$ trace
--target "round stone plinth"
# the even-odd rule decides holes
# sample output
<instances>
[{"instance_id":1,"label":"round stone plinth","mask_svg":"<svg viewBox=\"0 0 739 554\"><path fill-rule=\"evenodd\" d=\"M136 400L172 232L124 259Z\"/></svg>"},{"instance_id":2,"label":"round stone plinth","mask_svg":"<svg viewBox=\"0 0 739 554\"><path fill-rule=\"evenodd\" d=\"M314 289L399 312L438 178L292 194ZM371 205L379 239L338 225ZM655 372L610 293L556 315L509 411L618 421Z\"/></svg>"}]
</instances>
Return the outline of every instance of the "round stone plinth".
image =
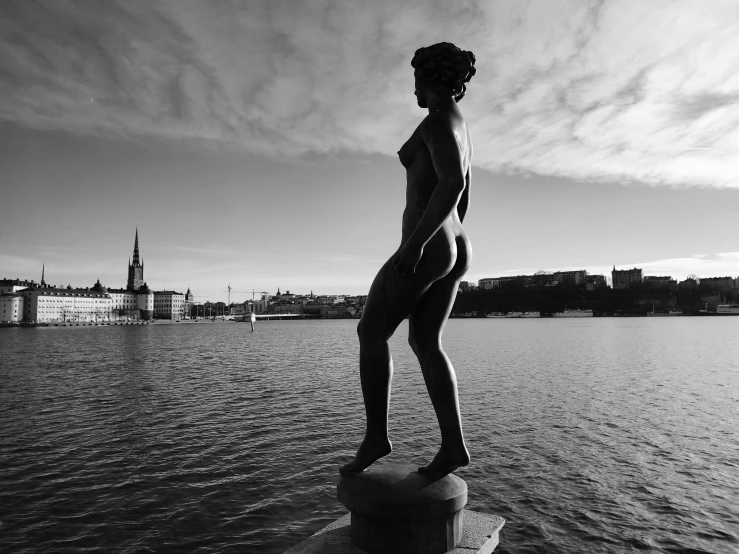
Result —
<instances>
[{"instance_id":1,"label":"round stone plinth","mask_svg":"<svg viewBox=\"0 0 739 554\"><path fill-rule=\"evenodd\" d=\"M338 500L351 512L351 538L356 545L370 553L442 554L452 549L460 542L462 535L462 510L467 501L467 485L460 477L450 474L438 479L430 478L417 472L415 466L387 464L369 468L360 474L341 477L337 487Z\"/></svg>"}]
</instances>

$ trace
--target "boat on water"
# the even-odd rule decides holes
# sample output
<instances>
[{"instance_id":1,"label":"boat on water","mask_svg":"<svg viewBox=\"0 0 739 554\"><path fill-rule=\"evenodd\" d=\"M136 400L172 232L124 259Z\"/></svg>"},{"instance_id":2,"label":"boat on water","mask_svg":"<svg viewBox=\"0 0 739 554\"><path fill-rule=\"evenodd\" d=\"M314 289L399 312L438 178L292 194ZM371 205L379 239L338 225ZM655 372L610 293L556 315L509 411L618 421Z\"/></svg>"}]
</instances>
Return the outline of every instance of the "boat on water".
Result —
<instances>
[{"instance_id":1,"label":"boat on water","mask_svg":"<svg viewBox=\"0 0 739 554\"><path fill-rule=\"evenodd\" d=\"M653 311L651 312L647 312L647 316L650 317L661 317L678 316L682 316L684 312L677 310L671 310L667 312L657 312Z\"/></svg>"},{"instance_id":2,"label":"boat on water","mask_svg":"<svg viewBox=\"0 0 739 554\"><path fill-rule=\"evenodd\" d=\"M682 316L683 314L681 310L670 310L667 312L657 312L655 309L655 305L653 300L652 312L647 312L647 317L663 317L678 316Z\"/></svg>"},{"instance_id":3,"label":"boat on water","mask_svg":"<svg viewBox=\"0 0 739 554\"><path fill-rule=\"evenodd\" d=\"M709 311L707 302L704 309L693 311L691 315L698 316L732 316L736 315L739 316L739 304L718 304L716 311Z\"/></svg>"},{"instance_id":4,"label":"boat on water","mask_svg":"<svg viewBox=\"0 0 739 554\"><path fill-rule=\"evenodd\" d=\"M501 312L491 312L486 315L487 318L527 318L540 317L539 312L526 312L514 311L505 313Z\"/></svg>"},{"instance_id":5,"label":"boat on water","mask_svg":"<svg viewBox=\"0 0 739 554\"><path fill-rule=\"evenodd\" d=\"M582 310L578 308L579 309L566 309L562 312L555 312L551 315L556 318L572 318L589 317L593 317L593 310L591 309Z\"/></svg>"}]
</instances>

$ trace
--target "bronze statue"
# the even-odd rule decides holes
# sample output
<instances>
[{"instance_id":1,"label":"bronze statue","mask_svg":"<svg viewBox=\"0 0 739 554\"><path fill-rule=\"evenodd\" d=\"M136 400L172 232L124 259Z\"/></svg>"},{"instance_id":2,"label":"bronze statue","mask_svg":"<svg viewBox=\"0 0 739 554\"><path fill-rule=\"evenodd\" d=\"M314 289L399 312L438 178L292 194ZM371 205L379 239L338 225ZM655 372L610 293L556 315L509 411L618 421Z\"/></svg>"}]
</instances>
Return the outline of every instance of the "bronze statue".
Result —
<instances>
[{"instance_id":1,"label":"bronze statue","mask_svg":"<svg viewBox=\"0 0 739 554\"><path fill-rule=\"evenodd\" d=\"M420 363L425 382L440 425L442 440L441 448L430 465L418 468L419 472L434 475L445 475L469 463L469 455L463 438L455 372L441 345L441 336L455 299L460 281L470 265L472 252L469 240L462 226L469 204L472 146L468 128L457 105L466 92L466 84L476 72L474 55L449 43L439 43L416 51L411 64L415 69L415 93L419 107L428 109L429 113L398 152L400 161L407 170L406 207L403 214L401 246L382 267L373 281L358 329L360 344L360 376L367 420L365 437L353 461L339 469L342 476L359 473L393 450L388 435L388 412L393 368L388 341L402 320L409 316L409 342Z\"/></svg>"}]
</instances>

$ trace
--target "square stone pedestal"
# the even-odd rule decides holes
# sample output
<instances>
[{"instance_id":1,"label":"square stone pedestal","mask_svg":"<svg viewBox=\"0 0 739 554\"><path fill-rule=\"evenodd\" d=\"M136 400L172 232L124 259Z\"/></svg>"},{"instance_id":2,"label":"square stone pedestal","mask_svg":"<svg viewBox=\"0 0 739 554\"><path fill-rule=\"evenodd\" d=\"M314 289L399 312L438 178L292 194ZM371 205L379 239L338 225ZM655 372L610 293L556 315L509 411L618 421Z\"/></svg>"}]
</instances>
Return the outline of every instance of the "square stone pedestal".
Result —
<instances>
[{"instance_id":1,"label":"square stone pedestal","mask_svg":"<svg viewBox=\"0 0 739 554\"><path fill-rule=\"evenodd\" d=\"M505 522L504 518L464 509L463 520L462 538L458 546L450 550L446 554L489 554L493 552L499 541L499 533ZM346 514L297 545L287 550L284 554L366 554L366 552L355 545L351 540L351 514Z\"/></svg>"}]
</instances>

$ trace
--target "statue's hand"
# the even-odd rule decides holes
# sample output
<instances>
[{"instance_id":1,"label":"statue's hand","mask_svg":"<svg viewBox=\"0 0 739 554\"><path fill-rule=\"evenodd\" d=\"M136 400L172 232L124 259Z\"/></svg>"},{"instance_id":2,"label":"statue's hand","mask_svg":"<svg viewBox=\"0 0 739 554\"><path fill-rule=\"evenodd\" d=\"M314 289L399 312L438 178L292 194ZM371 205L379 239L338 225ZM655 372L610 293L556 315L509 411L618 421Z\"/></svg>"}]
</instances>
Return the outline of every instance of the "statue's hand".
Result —
<instances>
[{"instance_id":1,"label":"statue's hand","mask_svg":"<svg viewBox=\"0 0 739 554\"><path fill-rule=\"evenodd\" d=\"M424 248L411 245L409 241L402 245L393 259L393 263L396 272L401 278L408 277L415 274L416 267L422 256Z\"/></svg>"}]
</instances>

